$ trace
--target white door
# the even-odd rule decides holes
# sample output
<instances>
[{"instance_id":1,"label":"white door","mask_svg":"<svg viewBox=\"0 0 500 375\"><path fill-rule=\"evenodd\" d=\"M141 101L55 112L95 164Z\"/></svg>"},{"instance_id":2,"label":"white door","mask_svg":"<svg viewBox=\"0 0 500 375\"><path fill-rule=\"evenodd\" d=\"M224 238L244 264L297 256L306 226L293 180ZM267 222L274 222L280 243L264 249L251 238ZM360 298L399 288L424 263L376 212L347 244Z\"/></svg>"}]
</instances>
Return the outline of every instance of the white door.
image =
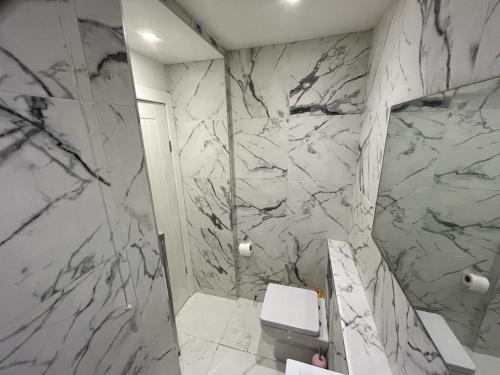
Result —
<instances>
[{"instance_id":1,"label":"white door","mask_svg":"<svg viewBox=\"0 0 500 375\"><path fill-rule=\"evenodd\" d=\"M149 177L151 184L155 214L159 231L165 233L165 243L175 314L177 313L189 297L189 290L183 243L179 209L176 188L166 112L163 104L139 102L138 106Z\"/></svg>"}]
</instances>

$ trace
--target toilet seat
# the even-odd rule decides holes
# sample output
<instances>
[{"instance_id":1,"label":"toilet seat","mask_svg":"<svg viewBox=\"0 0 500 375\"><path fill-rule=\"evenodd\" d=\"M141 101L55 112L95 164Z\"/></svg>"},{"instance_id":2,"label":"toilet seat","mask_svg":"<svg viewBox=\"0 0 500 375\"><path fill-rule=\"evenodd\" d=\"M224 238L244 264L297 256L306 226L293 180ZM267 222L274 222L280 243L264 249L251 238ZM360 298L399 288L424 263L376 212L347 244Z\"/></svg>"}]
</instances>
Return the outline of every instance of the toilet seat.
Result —
<instances>
[{"instance_id":1,"label":"toilet seat","mask_svg":"<svg viewBox=\"0 0 500 375\"><path fill-rule=\"evenodd\" d=\"M317 293L315 291L288 286L273 284L269 284L267 288L260 316L261 324L295 333L303 335L316 337L320 335L320 328L319 305Z\"/></svg>"}]
</instances>

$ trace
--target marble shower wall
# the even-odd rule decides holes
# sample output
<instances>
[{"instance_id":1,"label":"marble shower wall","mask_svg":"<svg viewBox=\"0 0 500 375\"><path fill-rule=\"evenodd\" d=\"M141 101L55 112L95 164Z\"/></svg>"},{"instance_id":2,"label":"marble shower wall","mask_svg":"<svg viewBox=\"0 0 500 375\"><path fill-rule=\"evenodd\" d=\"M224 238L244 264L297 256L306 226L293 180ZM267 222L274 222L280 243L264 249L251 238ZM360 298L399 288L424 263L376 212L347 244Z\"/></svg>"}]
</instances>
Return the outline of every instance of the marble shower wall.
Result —
<instances>
[{"instance_id":1,"label":"marble shower wall","mask_svg":"<svg viewBox=\"0 0 500 375\"><path fill-rule=\"evenodd\" d=\"M233 250L233 227L231 221L232 205L230 183L229 133L227 115L224 59L212 60L166 65L167 84L172 96L179 154L186 209L189 243L196 290L211 294L232 298L236 297L236 271Z\"/></svg>"},{"instance_id":2,"label":"marble shower wall","mask_svg":"<svg viewBox=\"0 0 500 375\"><path fill-rule=\"evenodd\" d=\"M408 301L371 238L374 210L377 195L387 130L388 113L391 106L420 97L500 75L499 46L495 39L500 27L500 8L498 0L480 0L473 3L465 0L440 1L394 0L374 30L371 46L369 74L367 82L367 97L360 138L361 152L357 165L352 208L353 218L349 234L362 281L371 300L377 326L382 335L392 331L398 334L389 335L383 340L394 374L416 374L447 373L443 370L437 371L431 365L440 361L436 358L433 362L421 355L426 352L435 353L434 345L422 332L422 325L415 315ZM491 322L498 321L498 311L489 309L486 314ZM490 324L488 328L495 331L500 325ZM416 336L420 337L418 346L413 345ZM490 347L497 344L491 341L483 345ZM498 334L491 332L487 336L498 338ZM412 372L408 364L416 365Z\"/></svg>"},{"instance_id":3,"label":"marble shower wall","mask_svg":"<svg viewBox=\"0 0 500 375\"><path fill-rule=\"evenodd\" d=\"M254 252L250 259L239 258L238 283L242 297L262 299L268 282L324 288L327 256L327 239L346 240L350 222L352 189L358 156L361 115L364 103L370 39L369 31L298 42L231 51L228 55L231 106L234 140L234 157L236 182L237 234L239 240L248 239L254 243Z\"/></svg>"},{"instance_id":4,"label":"marble shower wall","mask_svg":"<svg viewBox=\"0 0 500 375\"><path fill-rule=\"evenodd\" d=\"M0 279L2 286L0 293L0 374L130 374L159 374L160 370L180 374L170 315L139 131L133 88L123 32L119 1L73 0L40 2L7 0L0 4L0 155L2 224L0 228Z\"/></svg>"},{"instance_id":5,"label":"marble shower wall","mask_svg":"<svg viewBox=\"0 0 500 375\"><path fill-rule=\"evenodd\" d=\"M488 296L465 291L460 283L465 269L486 277L494 282L500 275L500 267L493 265L500 252L500 221L498 217L500 182L499 150L500 138L500 79L492 79L392 107L389 124L373 230L373 237L414 306L444 316L463 344L474 347L483 315L488 307Z\"/></svg>"}]
</instances>

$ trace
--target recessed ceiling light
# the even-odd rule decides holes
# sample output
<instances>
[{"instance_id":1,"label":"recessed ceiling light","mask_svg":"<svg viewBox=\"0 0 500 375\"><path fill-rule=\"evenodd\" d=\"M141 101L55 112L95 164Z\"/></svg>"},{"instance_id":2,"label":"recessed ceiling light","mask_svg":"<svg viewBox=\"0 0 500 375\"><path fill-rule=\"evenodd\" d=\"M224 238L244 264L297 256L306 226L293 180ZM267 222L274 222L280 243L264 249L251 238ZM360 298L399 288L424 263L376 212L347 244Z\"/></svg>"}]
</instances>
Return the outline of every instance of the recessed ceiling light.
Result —
<instances>
[{"instance_id":1,"label":"recessed ceiling light","mask_svg":"<svg viewBox=\"0 0 500 375\"><path fill-rule=\"evenodd\" d=\"M286 2L288 2L290 4L296 4L300 2L300 0L286 0Z\"/></svg>"},{"instance_id":2,"label":"recessed ceiling light","mask_svg":"<svg viewBox=\"0 0 500 375\"><path fill-rule=\"evenodd\" d=\"M149 42L153 42L152 43L161 41L161 40L155 33L148 31L142 31L138 33L144 38L142 39L144 39Z\"/></svg>"}]
</instances>

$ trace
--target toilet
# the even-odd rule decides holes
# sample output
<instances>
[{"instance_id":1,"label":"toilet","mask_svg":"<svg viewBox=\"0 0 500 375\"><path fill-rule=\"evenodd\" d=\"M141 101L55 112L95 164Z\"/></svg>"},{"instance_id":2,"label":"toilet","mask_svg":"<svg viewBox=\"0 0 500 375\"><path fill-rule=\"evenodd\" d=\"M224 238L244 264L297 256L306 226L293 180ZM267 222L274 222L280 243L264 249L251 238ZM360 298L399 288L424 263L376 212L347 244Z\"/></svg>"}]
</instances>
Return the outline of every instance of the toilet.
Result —
<instances>
[{"instance_id":1,"label":"toilet","mask_svg":"<svg viewBox=\"0 0 500 375\"><path fill-rule=\"evenodd\" d=\"M444 319L444 318L437 314L423 311L417 311L421 321L449 369L452 375L472 375L475 373L476 367L468 354Z\"/></svg>"},{"instance_id":2,"label":"toilet","mask_svg":"<svg viewBox=\"0 0 500 375\"><path fill-rule=\"evenodd\" d=\"M273 346L274 355L277 360L284 361L291 359L310 364L312 356L321 350L326 353L328 346L328 333L324 298L318 298L316 291L276 284L268 284L260 316L263 339Z\"/></svg>"}]
</instances>

